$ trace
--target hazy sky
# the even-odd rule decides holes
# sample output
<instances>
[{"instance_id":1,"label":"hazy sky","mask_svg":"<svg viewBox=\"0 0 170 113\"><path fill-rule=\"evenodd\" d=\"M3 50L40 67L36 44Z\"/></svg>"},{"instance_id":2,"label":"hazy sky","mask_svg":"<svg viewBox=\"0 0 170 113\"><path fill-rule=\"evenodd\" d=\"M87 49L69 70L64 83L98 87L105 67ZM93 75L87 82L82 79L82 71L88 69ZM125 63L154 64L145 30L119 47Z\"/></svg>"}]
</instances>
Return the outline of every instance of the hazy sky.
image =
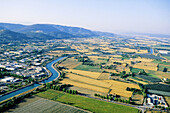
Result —
<instances>
[{"instance_id":1,"label":"hazy sky","mask_svg":"<svg viewBox=\"0 0 170 113\"><path fill-rule=\"evenodd\" d=\"M20 23L23 24L47 23L74 26L78 26L86 28L93 30L106 31L115 33L120 32L134 32L157 33L162 33L170 34L170 0L0 0L0 22Z\"/></svg>"}]
</instances>

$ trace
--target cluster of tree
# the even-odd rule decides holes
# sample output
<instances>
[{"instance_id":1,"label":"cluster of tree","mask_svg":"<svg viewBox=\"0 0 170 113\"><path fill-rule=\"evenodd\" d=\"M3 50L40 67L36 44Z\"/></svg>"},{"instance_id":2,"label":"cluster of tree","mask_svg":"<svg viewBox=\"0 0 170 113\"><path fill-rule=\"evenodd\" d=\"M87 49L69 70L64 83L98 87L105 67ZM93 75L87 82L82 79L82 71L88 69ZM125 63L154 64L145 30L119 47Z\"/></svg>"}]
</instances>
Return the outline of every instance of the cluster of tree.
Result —
<instances>
[{"instance_id":1,"label":"cluster of tree","mask_svg":"<svg viewBox=\"0 0 170 113\"><path fill-rule=\"evenodd\" d=\"M61 91L72 94L76 94L79 92L76 90L71 90L67 89L70 85L69 84L59 85L53 85L53 83L47 83L46 82L45 87L49 89L53 89L56 90Z\"/></svg>"},{"instance_id":2,"label":"cluster of tree","mask_svg":"<svg viewBox=\"0 0 170 113\"><path fill-rule=\"evenodd\" d=\"M135 93L142 94L141 90L135 88L131 88L127 87L126 89L127 91L131 91Z\"/></svg>"},{"instance_id":3,"label":"cluster of tree","mask_svg":"<svg viewBox=\"0 0 170 113\"><path fill-rule=\"evenodd\" d=\"M145 72L144 68L142 72L141 70L139 73L139 75L149 75Z\"/></svg>"},{"instance_id":4,"label":"cluster of tree","mask_svg":"<svg viewBox=\"0 0 170 113\"><path fill-rule=\"evenodd\" d=\"M110 76L120 76L120 74L114 73L110 73Z\"/></svg>"},{"instance_id":5,"label":"cluster of tree","mask_svg":"<svg viewBox=\"0 0 170 113\"><path fill-rule=\"evenodd\" d=\"M164 68L163 71L163 72L167 72L168 70L168 68Z\"/></svg>"},{"instance_id":6,"label":"cluster of tree","mask_svg":"<svg viewBox=\"0 0 170 113\"><path fill-rule=\"evenodd\" d=\"M131 63L132 65L137 63L141 63L141 61L131 61Z\"/></svg>"},{"instance_id":7,"label":"cluster of tree","mask_svg":"<svg viewBox=\"0 0 170 113\"><path fill-rule=\"evenodd\" d=\"M108 65L101 68L107 69L111 69L115 70L116 69L116 65L112 65L108 66Z\"/></svg>"},{"instance_id":8,"label":"cluster of tree","mask_svg":"<svg viewBox=\"0 0 170 113\"><path fill-rule=\"evenodd\" d=\"M136 75L132 72L133 73L126 73L126 71L122 71L121 73L120 71L120 77L122 78L126 78L130 76L134 77Z\"/></svg>"},{"instance_id":9,"label":"cluster of tree","mask_svg":"<svg viewBox=\"0 0 170 113\"><path fill-rule=\"evenodd\" d=\"M0 78L3 78L5 76L10 76L23 79L24 77L16 74L10 73L6 71L0 71Z\"/></svg>"},{"instance_id":10,"label":"cluster of tree","mask_svg":"<svg viewBox=\"0 0 170 113\"><path fill-rule=\"evenodd\" d=\"M60 74L60 78L63 79L65 76L65 72L63 72Z\"/></svg>"},{"instance_id":11,"label":"cluster of tree","mask_svg":"<svg viewBox=\"0 0 170 113\"><path fill-rule=\"evenodd\" d=\"M122 65L122 63L118 62L113 62L113 64Z\"/></svg>"},{"instance_id":12,"label":"cluster of tree","mask_svg":"<svg viewBox=\"0 0 170 113\"><path fill-rule=\"evenodd\" d=\"M27 84L30 83L37 81L31 77L28 78L23 81L27 83Z\"/></svg>"},{"instance_id":13,"label":"cluster of tree","mask_svg":"<svg viewBox=\"0 0 170 113\"><path fill-rule=\"evenodd\" d=\"M131 58L126 54L122 54L122 58L123 56L122 60Z\"/></svg>"},{"instance_id":14,"label":"cluster of tree","mask_svg":"<svg viewBox=\"0 0 170 113\"><path fill-rule=\"evenodd\" d=\"M0 106L0 112L3 112L8 109L14 106L20 102L22 101L20 100L24 100L23 99L28 97L32 95L33 93L34 92L29 92L31 93L28 93L24 95L17 97L13 97L13 98L9 100L5 103Z\"/></svg>"},{"instance_id":15,"label":"cluster of tree","mask_svg":"<svg viewBox=\"0 0 170 113\"><path fill-rule=\"evenodd\" d=\"M89 56L76 56L73 58L78 59L78 62L91 62L89 58L87 57Z\"/></svg>"},{"instance_id":16,"label":"cluster of tree","mask_svg":"<svg viewBox=\"0 0 170 113\"><path fill-rule=\"evenodd\" d=\"M166 108L163 106L158 106L156 105L153 107L158 108L164 110L170 110L170 107L166 107Z\"/></svg>"},{"instance_id":17,"label":"cluster of tree","mask_svg":"<svg viewBox=\"0 0 170 113\"><path fill-rule=\"evenodd\" d=\"M9 84L8 86L9 88L16 89L22 87L22 82L18 83Z\"/></svg>"},{"instance_id":18,"label":"cluster of tree","mask_svg":"<svg viewBox=\"0 0 170 113\"><path fill-rule=\"evenodd\" d=\"M147 97L147 93L146 95L147 92L147 90L146 86L142 85L144 84L139 84L138 82L138 84L141 90L143 97L146 98Z\"/></svg>"},{"instance_id":19,"label":"cluster of tree","mask_svg":"<svg viewBox=\"0 0 170 113\"><path fill-rule=\"evenodd\" d=\"M114 73L110 73L110 76L120 76L122 78L128 78L126 77L130 76L134 77L136 75L133 73L126 73L126 71L122 71L122 72L119 73L121 74Z\"/></svg>"},{"instance_id":20,"label":"cluster of tree","mask_svg":"<svg viewBox=\"0 0 170 113\"><path fill-rule=\"evenodd\" d=\"M107 99L112 100L113 98L113 96L109 95L110 96L105 96L98 94L94 93L96 94L93 95L99 97L103 99Z\"/></svg>"},{"instance_id":21,"label":"cluster of tree","mask_svg":"<svg viewBox=\"0 0 170 113\"><path fill-rule=\"evenodd\" d=\"M63 71L61 70L66 68L62 66L58 66L57 69L61 71Z\"/></svg>"},{"instance_id":22,"label":"cluster of tree","mask_svg":"<svg viewBox=\"0 0 170 113\"><path fill-rule=\"evenodd\" d=\"M130 102L130 98L129 100L125 100L118 98L115 97L114 100L115 101L126 103L131 104L133 104L133 102Z\"/></svg>"}]
</instances>

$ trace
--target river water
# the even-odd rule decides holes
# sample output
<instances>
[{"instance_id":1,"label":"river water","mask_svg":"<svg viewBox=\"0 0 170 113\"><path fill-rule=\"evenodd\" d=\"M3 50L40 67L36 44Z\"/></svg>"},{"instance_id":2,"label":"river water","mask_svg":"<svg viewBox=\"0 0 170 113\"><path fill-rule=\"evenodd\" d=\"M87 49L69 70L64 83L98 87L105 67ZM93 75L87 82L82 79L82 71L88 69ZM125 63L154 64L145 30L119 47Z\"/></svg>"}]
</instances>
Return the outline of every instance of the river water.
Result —
<instances>
[{"instance_id":1,"label":"river water","mask_svg":"<svg viewBox=\"0 0 170 113\"><path fill-rule=\"evenodd\" d=\"M28 86L18 90L2 96L0 96L0 102L7 99L22 93L30 90L39 86L40 86L40 84L36 84L35 82L35 84ZM65 57L61 57L47 64L46 67L52 74L51 77L50 77L47 79L41 82L42 83L46 83L50 82L55 79L59 76L59 74L56 70L52 68L52 65L58 61L64 58Z\"/></svg>"}]
</instances>

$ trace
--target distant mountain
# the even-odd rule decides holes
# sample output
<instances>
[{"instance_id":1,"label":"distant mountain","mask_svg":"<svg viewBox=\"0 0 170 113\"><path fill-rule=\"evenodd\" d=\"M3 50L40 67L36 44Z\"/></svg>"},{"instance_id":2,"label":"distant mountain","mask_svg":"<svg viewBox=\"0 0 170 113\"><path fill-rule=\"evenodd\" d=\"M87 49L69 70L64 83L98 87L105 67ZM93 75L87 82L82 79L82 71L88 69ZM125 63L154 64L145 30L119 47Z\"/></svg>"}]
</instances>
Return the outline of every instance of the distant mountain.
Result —
<instances>
[{"instance_id":1,"label":"distant mountain","mask_svg":"<svg viewBox=\"0 0 170 113\"><path fill-rule=\"evenodd\" d=\"M42 24L26 25L16 24L4 23L0 23L0 29L5 29L20 33L25 34L25 36L30 37L32 39L40 39L44 40L48 39L69 38L81 38L99 36L104 36L113 37L114 35L113 33L101 32L97 31L93 31L86 29L78 27L74 27L58 25L50 24Z\"/></svg>"},{"instance_id":2,"label":"distant mountain","mask_svg":"<svg viewBox=\"0 0 170 113\"><path fill-rule=\"evenodd\" d=\"M32 38L26 36L25 34L14 32L9 30L5 30L3 29L4 30L0 30L0 41L4 41L15 40L28 40Z\"/></svg>"},{"instance_id":3,"label":"distant mountain","mask_svg":"<svg viewBox=\"0 0 170 113\"><path fill-rule=\"evenodd\" d=\"M115 35L115 34L107 32L94 31L92 32L95 33L97 35L101 36L114 37Z\"/></svg>"},{"instance_id":4,"label":"distant mountain","mask_svg":"<svg viewBox=\"0 0 170 113\"><path fill-rule=\"evenodd\" d=\"M18 24L4 23L0 23L0 27L2 27L9 30L17 32L17 30L21 29L26 26L24 25Z\"/></svg>"},{"instance_id":5,"label":"distant mountain","mask_svg":"<svg viewBox=\"0 0 170 113\"><path fill-rule=\"evenodd\" d=\"M0 26L0 30L6 29L5 28Z\"/></svg>"}]
</instances>

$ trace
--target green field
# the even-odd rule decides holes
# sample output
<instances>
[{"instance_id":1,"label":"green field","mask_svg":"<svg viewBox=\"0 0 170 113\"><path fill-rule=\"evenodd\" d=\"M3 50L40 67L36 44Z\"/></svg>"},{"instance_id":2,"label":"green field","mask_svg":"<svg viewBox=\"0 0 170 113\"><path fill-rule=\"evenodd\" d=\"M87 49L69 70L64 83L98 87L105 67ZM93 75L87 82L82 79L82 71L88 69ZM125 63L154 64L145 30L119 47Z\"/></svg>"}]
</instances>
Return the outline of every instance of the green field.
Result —
<instances>
[{"instance_id":1,"label":"green field","mask_svg":"<svg viewBox=\"0 0 170 113\"><path fill-rule=\"evenodd\" d=\"M87 71L100 72L102 72L99 67L95 66L84 65L80 65L74 68L74 69Z\"/></svg>"},{"instance_id":2,"label":"green field","mask_svg":"<svg viewBox=\"0 0 170 113\"><path fill-rule=\"evenodd\" d=\"M170 60L170 56L162 56L168 59L169 60Z\"/></svg>"},{"instance_id":3,"label":"green field","mask_svg":"<svg viewBox=\"0 0 170 113\"><path fill-rule=\"evenodd\" d=\"M161 64L167 65L170 65L170 63L168 62L164 62L159 60L155 60L151 62Z\"/></svg>"},{"instance_id":4,"label":"green field","mask_svg":"<svg viewBox=\"0 0 170 113\"><path fill-rule=\"evenodd\" d=\"M57 98L54 100L64 103L69 104L73 106L88 110L89 111L95 112L98 113L137 113L138 111L138 109L122 105L120 105L112 103L102 101L93 99L80 96L76 95L73 95L57 91L50 89L44 92L41 92L37 94L38 96L49 99L53 99L53 101L56 96ZM59 94L60 96L62 93L62 96L58 97Z\"/></svg>"},{"instance_id":5,"label":"green field","mask_svg":"<svg viewBox=\"0 0 170 113\"><path fill-rule=\"evenodd\" d=\"M143 69L135 68L131 68L131 72L136 73L143 72Z\"/></svg>"}]
</instances>

